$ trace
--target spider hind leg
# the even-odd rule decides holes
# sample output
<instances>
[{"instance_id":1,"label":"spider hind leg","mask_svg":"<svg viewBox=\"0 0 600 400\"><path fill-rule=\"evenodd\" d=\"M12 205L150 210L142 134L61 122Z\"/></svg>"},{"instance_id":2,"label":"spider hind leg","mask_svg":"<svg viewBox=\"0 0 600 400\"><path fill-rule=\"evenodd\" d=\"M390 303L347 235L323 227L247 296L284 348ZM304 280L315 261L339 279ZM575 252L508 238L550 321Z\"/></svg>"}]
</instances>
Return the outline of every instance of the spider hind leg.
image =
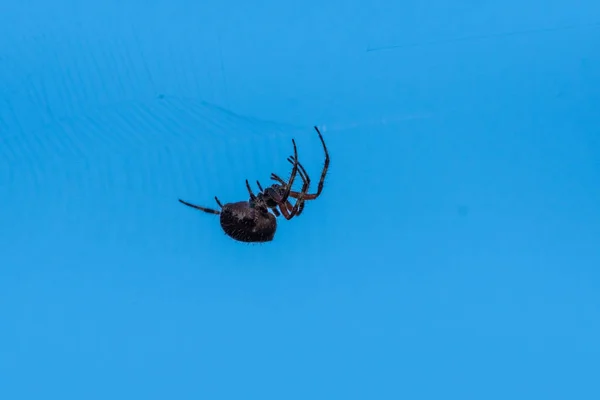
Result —
<instances>
[{"instance_id":1,"label":"spider hind leg","mask_svg":"<svg viewBox=\"0 0 600 400\"><path fill-rule=\"evenodd\" d=\"M189 203L183 200L179 199L178 199L181 203L192 208L208 213L218 215L220 214L220 211L209 208L203 207ZM220 203L219 201L219 205L221 205Z\"/></svg>"}]
</instances>

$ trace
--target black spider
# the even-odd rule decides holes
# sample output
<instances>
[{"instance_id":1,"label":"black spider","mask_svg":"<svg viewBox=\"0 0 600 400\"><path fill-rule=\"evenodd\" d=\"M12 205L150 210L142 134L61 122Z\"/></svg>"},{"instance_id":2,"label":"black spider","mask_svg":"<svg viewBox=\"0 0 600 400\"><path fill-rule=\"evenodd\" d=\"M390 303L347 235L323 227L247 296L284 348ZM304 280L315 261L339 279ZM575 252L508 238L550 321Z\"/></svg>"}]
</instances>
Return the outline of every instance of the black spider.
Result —
<instances>
[{"instance_id":1,"label":"black spider","mask_svg":"<svg viewBox=\"0 0 600 400\"><path fill-rule=\"evenodd\" d=\"M184 205L212 214L220 215L220 224L225 233L236 240L244 242L267 242L273 240L277 227L276 217L282 215L288 220L300 215L304 208L305 201L316 199L322 191L329 164L329 154L320 130L315 126L325 152L325 162L316 194L308 194L310 182L308 174L298 159L296 144L293 138L294 156L287 159L293 166L290 177L287 182L274 173L271 174L271 179L277 182L264 189L258 180L257 182L260 192L255 195L246 179L246 186L250 197L249 201L242 201L223 205L215 195L215 199L221 210L212 209L195 205L179 199ZM301 192L291 190L297 173L303 181ZM296 203L292 205L288 198L296 199Z\"/></svg>"}]
</instances>

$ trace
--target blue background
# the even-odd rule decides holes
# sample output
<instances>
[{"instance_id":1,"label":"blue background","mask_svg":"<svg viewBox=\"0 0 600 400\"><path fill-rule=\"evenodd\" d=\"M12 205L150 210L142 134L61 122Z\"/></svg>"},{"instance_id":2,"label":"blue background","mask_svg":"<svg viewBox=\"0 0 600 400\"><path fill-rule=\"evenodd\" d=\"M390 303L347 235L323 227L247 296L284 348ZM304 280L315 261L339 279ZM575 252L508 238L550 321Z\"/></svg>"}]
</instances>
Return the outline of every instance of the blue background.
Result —
<instances>
[{"instance_id":1,"label":"blue background","mask_svg":"<svg viewBox=\"0 0 600 400\"><path fill-rule=\"evenodd\" d=\"M0 399L599 399L600 391L600 4L596 1L312 1L283 3L274 1L51 1L2 2L0 11ZM281 222L274 242L262 246L236 243L221 232L217 218L178 204L177 197L213 208L215 194L225 201L247 200L244 179L267 181L271 172L287 175L292 137L297 140L300 159L317 182L324 154L312 125L320 125L331 153L331 170L321 199L308 203L301 218Z\"/></svg>"}]
</instances>

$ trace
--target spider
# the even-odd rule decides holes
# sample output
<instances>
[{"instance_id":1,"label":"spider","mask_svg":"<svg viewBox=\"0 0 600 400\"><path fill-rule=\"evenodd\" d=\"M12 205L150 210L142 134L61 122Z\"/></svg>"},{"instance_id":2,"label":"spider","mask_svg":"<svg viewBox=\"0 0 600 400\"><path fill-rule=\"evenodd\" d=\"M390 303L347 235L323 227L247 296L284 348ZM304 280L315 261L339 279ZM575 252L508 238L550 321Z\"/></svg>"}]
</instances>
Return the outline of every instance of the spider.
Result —
<instances>
[{"instance_id":1,"label":"spider","mask_svg":"<svg viewBox=\"0 0 600 400\"><path fill-rule=\"evenodd\" d=\"M312 194L308 193L310 178L304 167L298 160L297 147L294 139L292 139L294 154L286 159L292 166L290 177L287 182L273 172L271 178L275 183L264 189L257 179L256 183L260 191L255 196L247 179L245 184L249 194L249 200L223 204L215 195L216 201L221 211L192 204L180 199L178 201L185 205L207 213L219 215L221 227L226 234L235 240L248 243L252 242L259 243L272 241L277 228L277 217L282 215L287 221L302 214L306 201L313 200L319 197L322 191L330 160L328 151L321 133L316 125L314 128L318 134L325 153L325 161L316 193ZM292 186L297 174L299 175L303 183L301 191L293 191ZM295 205L290 202L290 198L295 199Z\"/></svg>"}]
</instances>

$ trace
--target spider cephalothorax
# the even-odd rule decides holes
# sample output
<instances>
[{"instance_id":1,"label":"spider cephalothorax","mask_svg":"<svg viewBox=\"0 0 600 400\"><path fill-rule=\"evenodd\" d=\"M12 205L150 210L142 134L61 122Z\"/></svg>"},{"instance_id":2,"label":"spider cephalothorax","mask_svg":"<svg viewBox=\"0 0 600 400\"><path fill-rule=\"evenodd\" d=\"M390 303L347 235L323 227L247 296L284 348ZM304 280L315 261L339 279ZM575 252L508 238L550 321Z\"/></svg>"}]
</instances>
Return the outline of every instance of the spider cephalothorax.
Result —
<instances>
[{"instance_id":1,"label":"spider cephalothorax","mask_svg":"<svg viewBox=\"0 0 600 400\"><path fill-rule=\"evenodd\" d=\"M325 152L325 162L316 194L309 194L310 179L304 167L299 163L296 145L293 139L294 155L286 160L292 164L292 171L287 182L272 172L271 179L277 182L264 189L257 180L259 191L255 196L247 179L246 186L250 197L248 201L222 204L215 195L215 199L221 210L212 209L195 205L179 199L180 202L190 207L212 214L220 215L220 224L225 233L236 240L244 242L267 242L273 240L277 227L276 217L282 215L288 220L300 215L304 208L305 201L316 199L322 191L329 164L329 154L320 130L315 126ZM297 174L299 174L303 182L301 192L291 190ZM290 202L290 198L295 199L295 205Z\"/></svg>"}]
</instances>

